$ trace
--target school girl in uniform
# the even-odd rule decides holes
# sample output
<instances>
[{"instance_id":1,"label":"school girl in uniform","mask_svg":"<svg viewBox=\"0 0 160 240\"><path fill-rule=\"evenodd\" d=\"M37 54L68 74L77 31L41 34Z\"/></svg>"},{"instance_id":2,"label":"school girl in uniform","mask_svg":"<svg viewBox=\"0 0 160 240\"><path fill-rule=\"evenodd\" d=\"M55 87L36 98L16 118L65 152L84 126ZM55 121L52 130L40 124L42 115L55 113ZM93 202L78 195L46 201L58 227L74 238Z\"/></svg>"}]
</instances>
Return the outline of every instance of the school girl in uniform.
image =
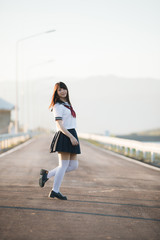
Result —
<instances>
[{"instance_id":1,"label":"school girl in uniform","mask_svg":"<svg viewBox=\"0 0 160 240\"><path fill-rule=\"evenodd\" d=\"M60 187L64 176L66 172L69 172L77 169L78 165L77 154L81 154L79 140L75 129L76 127L76 114L72 107L69 97L69 92L67 86L63 82L55 83L52 99L49 108L52 108L54 115L56 123L57 132L55 134L50 147L50 152L58 152L59 166L49 171L45 170L46 169L41 169L39 183L40 187L44 187L45 183L49 179L54 176L54 180L53 187L48 197L51 198L57 198L61 200L67 200L67 197L60 193Z\"/></svg>"}]
</instances>

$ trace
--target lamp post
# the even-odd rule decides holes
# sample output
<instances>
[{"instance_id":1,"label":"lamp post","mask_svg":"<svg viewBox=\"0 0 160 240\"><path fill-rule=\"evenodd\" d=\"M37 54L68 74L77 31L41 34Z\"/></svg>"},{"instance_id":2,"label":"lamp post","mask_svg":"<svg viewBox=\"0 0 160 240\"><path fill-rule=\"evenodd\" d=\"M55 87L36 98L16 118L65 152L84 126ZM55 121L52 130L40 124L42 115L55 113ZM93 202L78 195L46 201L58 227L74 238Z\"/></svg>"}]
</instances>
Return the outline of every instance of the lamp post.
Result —
<instances>
[{"instance_id":1,"label":"lamp post","mask_svg":"<svg viewBox=\"0 0 160 240\"><path fill-rule=\"evenodd\" d=\"M19 122L18 115L18 90L19 74L19 44L22 42L32 38L40 36L40 35L52 33L56 31L57 30L52 29L44 32L43 32L28 36L24 38L20 39L16 42L16 98L15 113L15 133L18 133L19 128L18 125L18 120Z\"/></svg>"},{"instance_id":2,"label":"lamp post","mask_svg":"<svg viewBox=\"0 0 160 240\"><path fill-rule=\"evenodd\" d=\"M29 77L30 70L35 68L38 67L42 66L47 65L54 62L54 60L52 59L48 60L47 61L32 65L27 68L26 75L26 91L27 89L26 94L27 99L26 101L27 105L26 103L26 109L25 107L27 116L26 119L26 128L28 132L30 125L30 124L33 120L34 118L33 114L35 111L33 110L34 108L35 102L33 101L34 103L34 104L31 105L32 114L29 114L30 105L29 90L29 88L32 92L33 93L35 89L34 87L34 83L32 83L32 88L30 88ZM31 99L33 100L33 96L31 93ZM39 105L37 104L38 109L39 109ZM33 124L32 125L33 127Z\"/></svg>"}]
</instances>

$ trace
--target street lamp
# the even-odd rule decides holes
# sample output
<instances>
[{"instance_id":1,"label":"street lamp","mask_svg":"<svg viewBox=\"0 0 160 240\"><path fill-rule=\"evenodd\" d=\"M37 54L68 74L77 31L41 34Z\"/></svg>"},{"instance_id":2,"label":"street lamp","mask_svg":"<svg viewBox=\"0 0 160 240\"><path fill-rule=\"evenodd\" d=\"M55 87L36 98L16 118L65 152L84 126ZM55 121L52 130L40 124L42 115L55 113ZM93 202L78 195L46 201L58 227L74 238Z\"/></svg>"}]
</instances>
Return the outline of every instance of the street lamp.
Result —
<instances>
[{"instance_id":1,"label":"street lamp","mask_svg":"<svg viewBox=\"0 0 160 240\"><path fill-rule=\"evenodd\" d=\"M44 32L43 32L28 36L24 38L20 39L16 42L16 98L15 113L15 133L18 133L18 129L19 131L18 126L18 89L19 73L19 44L23 41L36 37L40 36L41 35L55 32L57 30L52 29Z\"/></svg>"},{"instance_id":2,"label":"street lamp","mask_svg":"<svg viewBox=\"0 0 160 240\"><path fill-rule=\"evenodd\" d=\"M36 111L37 107L39 110L39 105L38 103L36 109L34 106L35 105L35 101L34 100L34 105L33 103L31 107L32 111L32 114L29 114L30 105L29 90L29 88L32 92L33 93L35 89L34 88L34 83L32 84L32 88L30 88L29 79L29 74L30 70L35 68L41 66L47 65L54 62L56 60L50 59L49 60L36 64L32 65L27 68L26 77L26 84L27 82L26 88L27 92L26 90L26 94L27 100L26 101L27 105L26 103L26 109L25 107L26 111L25 111L27 115L28 116L24 119L26 119L26 125L25 125L28 132L30 125L31 121L32 123L32 129L33 127L33 120L34 118L33 113L35 113L34 108L35 108ZM31 93L31 97L33 100L33 96ZM35 116L37 116L36 113Z\"/></svg>"}]
</instances>

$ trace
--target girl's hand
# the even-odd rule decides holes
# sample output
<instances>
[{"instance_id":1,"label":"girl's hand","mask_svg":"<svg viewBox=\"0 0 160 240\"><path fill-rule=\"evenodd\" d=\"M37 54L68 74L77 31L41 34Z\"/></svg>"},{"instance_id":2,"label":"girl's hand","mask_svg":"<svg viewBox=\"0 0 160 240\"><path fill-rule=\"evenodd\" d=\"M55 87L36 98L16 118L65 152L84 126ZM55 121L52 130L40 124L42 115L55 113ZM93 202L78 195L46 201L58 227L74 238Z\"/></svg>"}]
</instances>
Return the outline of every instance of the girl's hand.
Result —
<instances>
[{"instance_id":1,"label":"girl's hand","mask_svg":"<svg viewBox=\"0 0 160 240\"><path fill-rule=\"evenodd\" d=\"M73 135L70 139L71 142L73 146L75 146L79 144L77 140Z\"/></svg>"}]
</instances>

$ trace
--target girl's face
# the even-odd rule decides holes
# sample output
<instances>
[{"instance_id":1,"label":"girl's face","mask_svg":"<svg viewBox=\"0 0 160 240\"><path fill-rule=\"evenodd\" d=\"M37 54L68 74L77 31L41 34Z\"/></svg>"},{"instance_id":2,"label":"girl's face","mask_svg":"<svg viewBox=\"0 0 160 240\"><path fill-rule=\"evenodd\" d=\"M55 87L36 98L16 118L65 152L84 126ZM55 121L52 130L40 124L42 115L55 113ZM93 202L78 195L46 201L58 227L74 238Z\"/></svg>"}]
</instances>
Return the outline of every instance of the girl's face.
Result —
<instances>
[{"instance_id":1,"label":"girl's face","mask_svg":"<svg viewBox=\"0 0 160 240\"><path fill-rule=\"evenodd\" d=\"M65 100L66 100L67 94L67 90L59 87L58 86L57 93L60 98L60 99Z\"/></svg>"}]
</instances>

